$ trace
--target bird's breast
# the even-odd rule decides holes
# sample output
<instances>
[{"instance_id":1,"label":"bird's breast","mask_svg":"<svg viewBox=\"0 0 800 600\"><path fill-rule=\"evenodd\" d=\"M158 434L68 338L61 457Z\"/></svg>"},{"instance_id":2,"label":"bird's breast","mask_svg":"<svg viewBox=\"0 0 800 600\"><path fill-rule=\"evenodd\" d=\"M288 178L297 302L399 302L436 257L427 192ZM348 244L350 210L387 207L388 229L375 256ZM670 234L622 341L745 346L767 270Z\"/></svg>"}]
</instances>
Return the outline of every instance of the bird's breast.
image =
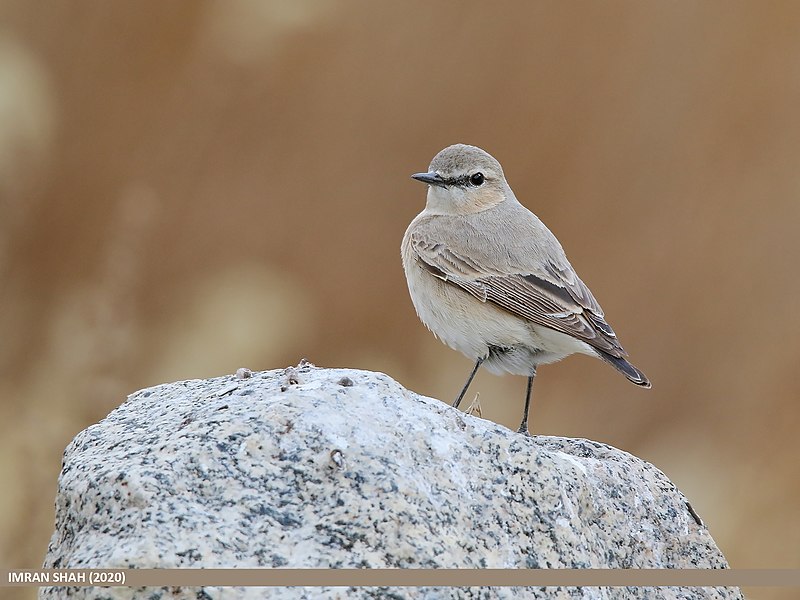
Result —
<instances>
[{"instance_id":1,"label":"bird's breast","mask_svg":"<svg viewBox=\"0 0 800 600\"><path fill-rule=\"evenodd\" d=\"M404 252L403 261L412 302L421 321L441 341L473 360L487 356L489 346L511 346L530 342L530 331L525 322L491 304L482 302L456 286L437 277L424 268L412 254Z\"/></svg>"}]
</instances>

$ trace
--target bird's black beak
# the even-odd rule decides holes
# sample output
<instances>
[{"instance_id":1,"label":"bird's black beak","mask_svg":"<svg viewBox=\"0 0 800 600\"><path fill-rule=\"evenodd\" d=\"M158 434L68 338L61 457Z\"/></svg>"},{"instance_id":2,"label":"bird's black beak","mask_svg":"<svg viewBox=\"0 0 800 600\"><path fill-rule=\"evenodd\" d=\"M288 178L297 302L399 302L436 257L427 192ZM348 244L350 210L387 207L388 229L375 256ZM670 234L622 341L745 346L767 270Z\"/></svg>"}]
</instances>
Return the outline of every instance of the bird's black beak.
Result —
<instances>
[{"instance_id":1,"label":"bird's black beak","mask_svg":"<svg viewBox=\"0 0 800 600\"><path fill-rule=\"evenodd\" d=\"M425 173L417 173L411 176L414 179L420 181L429 185L441 187L446 187L447 183L445 179L438 174L434 172L429 172Z\"/></svg>"}]
</instances>

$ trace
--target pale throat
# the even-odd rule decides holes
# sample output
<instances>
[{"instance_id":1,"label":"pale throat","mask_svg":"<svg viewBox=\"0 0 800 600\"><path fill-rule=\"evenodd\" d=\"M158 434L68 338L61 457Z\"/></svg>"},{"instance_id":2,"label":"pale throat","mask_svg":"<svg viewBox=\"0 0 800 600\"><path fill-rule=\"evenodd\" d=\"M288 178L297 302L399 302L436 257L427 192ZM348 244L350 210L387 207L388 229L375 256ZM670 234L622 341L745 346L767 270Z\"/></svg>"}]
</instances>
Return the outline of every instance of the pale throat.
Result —
<instances>
[{"instance_id":1,"label":"pale throat","mask_svg":"<svg viewBox=\"0 0 800 600\"><path fill-rule=\"evenodd\" d=\"M487 210L499 204L505 200L505 196L501 190L487 188L477 193L473 192L468 194L460 191L454 191L447 189L431 187L428 192L425 212L429 214L454 215L474 214Z\"/></svg>"}]
</instances>

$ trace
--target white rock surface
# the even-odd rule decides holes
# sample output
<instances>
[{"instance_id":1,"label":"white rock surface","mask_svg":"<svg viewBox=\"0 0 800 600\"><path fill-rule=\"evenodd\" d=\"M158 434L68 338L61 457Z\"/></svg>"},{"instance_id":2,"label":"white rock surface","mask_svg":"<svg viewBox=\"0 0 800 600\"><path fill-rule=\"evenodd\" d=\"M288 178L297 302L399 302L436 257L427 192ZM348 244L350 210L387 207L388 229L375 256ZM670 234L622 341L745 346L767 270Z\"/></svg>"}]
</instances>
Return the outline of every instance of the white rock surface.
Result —
<instances>
[{"instance_id":1,"label":"white rock surface","mask_svg":"<svg viewBox=\"0 0 800 600\"><path fill-rule=\"evenodd\" d=\"M324 369L308 365L281 370L167 384L137 392L102 421L80 433L66 449L56 504L56 525L44 567L97 568L255 567L570 568L727 568L727 563L706 529L690 514L685 498L657 468L627 453L589 440L522 436L494 423L463 414L442 402L413 394L384 374L346 369ZM42 588L40 598L296 598L464 598L742 598L736 588L287 588L241 588L192 589Z\"/></svg>"}]
</instances>

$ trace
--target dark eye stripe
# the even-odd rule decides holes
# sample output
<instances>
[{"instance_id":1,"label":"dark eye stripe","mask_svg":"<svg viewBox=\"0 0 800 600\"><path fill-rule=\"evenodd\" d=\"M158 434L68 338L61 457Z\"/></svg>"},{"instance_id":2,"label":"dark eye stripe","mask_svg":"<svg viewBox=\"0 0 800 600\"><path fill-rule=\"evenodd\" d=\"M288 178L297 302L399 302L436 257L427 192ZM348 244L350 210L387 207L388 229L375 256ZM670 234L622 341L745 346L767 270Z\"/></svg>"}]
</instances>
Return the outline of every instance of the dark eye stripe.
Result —
<instances>
[{"instance_id":1,"label":"dark eye stripe","mask_svg":"<svg viewBox=\"0 0 800 600\"><path fill-rule=\"evenodd\" d=\"M451 178L446 181L446 185L449 185L463 187L473 187L481 185L485 182L485 176L481 172L469 175L465 175L455 178ZM471 179L477 175L481 175L481 183L476 185Z\"/></svg>"}]
</instances>

